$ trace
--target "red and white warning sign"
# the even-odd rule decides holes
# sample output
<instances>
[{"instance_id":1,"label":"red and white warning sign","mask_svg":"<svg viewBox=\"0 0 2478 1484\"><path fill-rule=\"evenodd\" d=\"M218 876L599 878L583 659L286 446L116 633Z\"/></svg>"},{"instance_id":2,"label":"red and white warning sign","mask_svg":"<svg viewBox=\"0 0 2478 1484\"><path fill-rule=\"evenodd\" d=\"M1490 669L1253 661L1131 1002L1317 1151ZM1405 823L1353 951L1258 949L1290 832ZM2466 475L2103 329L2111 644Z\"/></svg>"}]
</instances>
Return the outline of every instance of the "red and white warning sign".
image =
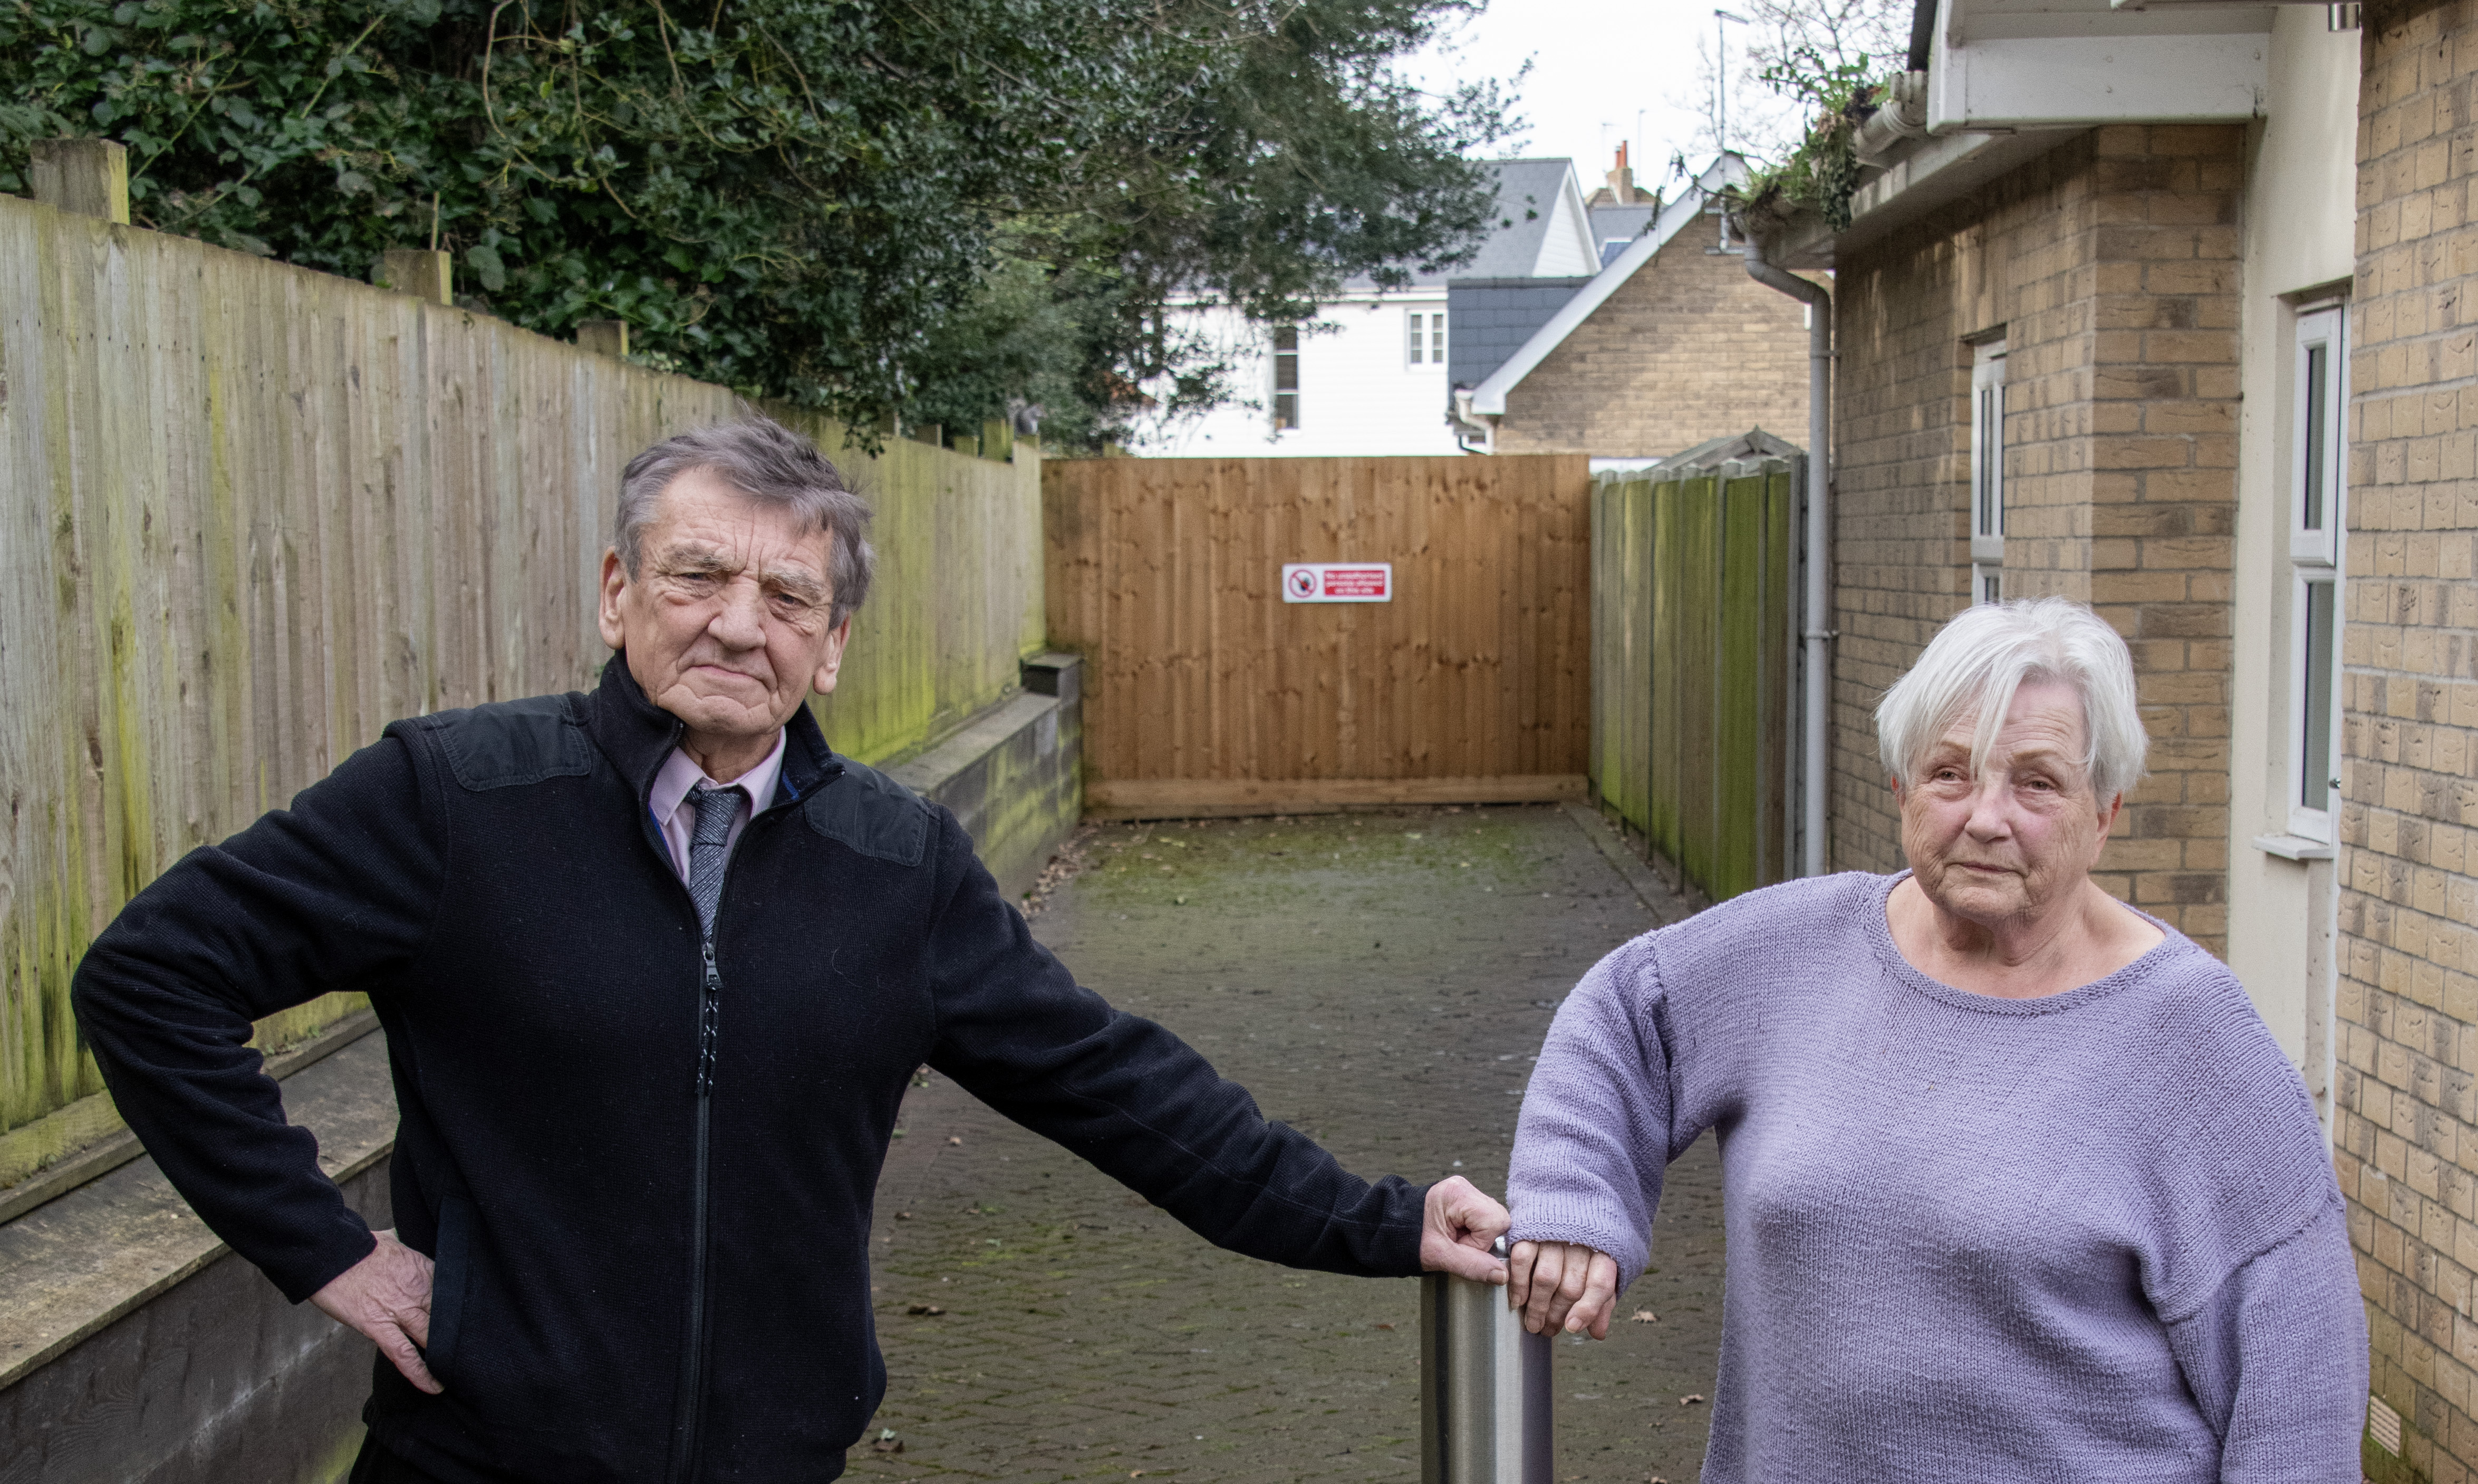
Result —
<instances>
[{"instance_id":1,"label":"red and white warning sign","mask_svg":"<svg viewBox=\"0 0 2478 1484\"><path fill-rule=\"evenodd\" d=\"M1391 563L1303 563L1283 565L1281 592L1286 603L1389 603L1392 595Z\"/></svg>"}]
</instances>

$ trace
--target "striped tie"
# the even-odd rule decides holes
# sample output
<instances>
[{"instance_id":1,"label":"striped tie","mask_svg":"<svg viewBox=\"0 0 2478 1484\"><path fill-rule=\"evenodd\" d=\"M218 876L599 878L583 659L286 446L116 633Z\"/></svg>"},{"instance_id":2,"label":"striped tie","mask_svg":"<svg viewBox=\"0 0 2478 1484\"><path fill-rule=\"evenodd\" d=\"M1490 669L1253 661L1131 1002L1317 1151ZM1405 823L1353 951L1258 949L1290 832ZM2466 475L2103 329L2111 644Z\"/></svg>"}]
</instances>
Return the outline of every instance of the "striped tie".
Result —
<instances>
[{"instance_id":1,"label":"striped tie","mask_svg":"<svg viewBox=\"0 0 2478 1484\"><path fill-rule=\"evenodd\" d=\"M739 788L710 788L701 783L692 788L689 797L697 811L690 849L690 872L688 885L698 915L703 935L711 939L726 868L729 832L746 793Z\"/></svg>"}]
</instances>

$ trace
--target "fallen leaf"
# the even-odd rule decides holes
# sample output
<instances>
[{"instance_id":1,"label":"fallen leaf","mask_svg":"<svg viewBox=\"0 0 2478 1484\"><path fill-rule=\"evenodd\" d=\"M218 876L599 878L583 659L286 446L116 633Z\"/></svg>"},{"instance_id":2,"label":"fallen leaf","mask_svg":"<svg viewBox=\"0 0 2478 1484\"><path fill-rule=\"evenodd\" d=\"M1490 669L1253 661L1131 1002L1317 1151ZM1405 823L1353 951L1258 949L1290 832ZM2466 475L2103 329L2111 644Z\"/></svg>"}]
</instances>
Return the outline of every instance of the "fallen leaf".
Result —
<instances>
[{"instance_id":1,"label":"fallen leaf","mask_svg":"<svg viewBox=\"0 0 2478 1484\"><path fill-rule=\"evenodd\" d=\"M1390 1322L1378 1322L1376 1327L1380 1330L1393 1331L1397 1326Z\"/></svg>"},{"instance_id":2,"label":"fallen leaf","mask_svg":"<svg viewBox=\"0 0 2478 1484\"><path fill-rule=\"evenodd\" d=\"M1685 1406L1702 1403L1707 1399L1700 1394L1691 1394L1680 1398L1680 1406Z\"/></svg>"},{"instance_id":3,"label":"fallen leaf","mask_svg":"<svg viewBox=\"0 0 2478 1484\"><path fill-rule=\"evenodd\" d=\"M933 1317L945 1315L946 1311L941 1306L924 1303L917 1303L908 1307L907 1314L915 1316L928 1316Z\"/></svg>"},{"instance_id":4,"label":"fallen leaf","mask_svg":"<svg viewBox=\"0 0 2478 1484\"><path fill-rule=\"evenodd\" d=\"M1656 1313L1648 1309L1634 1311L1631 1317L1631 1321L1641 1323L1653 1323L1658 1321Z\"/></svg>"},{"instance_id":5,"label":"fallen leaf","mask_svg":"<svg viewBox=\"0 0 2478 1484\"><path fill-rule=\"evenodd\" d=\"M899 1211L895 1214L895 1219L900 1220L907 1220L912 1219L912 1213L905 1211Z\"/></svg>"}]
</instances>

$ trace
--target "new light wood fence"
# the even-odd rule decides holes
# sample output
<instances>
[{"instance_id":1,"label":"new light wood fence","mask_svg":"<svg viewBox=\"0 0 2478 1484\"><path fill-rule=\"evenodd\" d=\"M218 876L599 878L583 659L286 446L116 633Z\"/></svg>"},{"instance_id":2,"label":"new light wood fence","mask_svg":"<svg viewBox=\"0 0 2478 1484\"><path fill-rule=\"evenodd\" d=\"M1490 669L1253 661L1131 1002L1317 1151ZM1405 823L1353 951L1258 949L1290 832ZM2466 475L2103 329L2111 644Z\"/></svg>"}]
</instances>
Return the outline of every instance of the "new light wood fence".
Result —
<instances>
[{"instance_id":1,"label":"new light wood fence","mask_svg":"<svg viewBox=\"0 0 2478 1484\"><path fill-rule=\"evenodd\" d=\"M1052 461L1043 470L1050 641L1085 654L1087 810L1107 817L1258 813L1404 802L1540 800L1581 795L1589 727L1588 460L1566 457ZM1397 595L1385 604L1285 604L1278 582L1284 562L1391 562Z\"/></svg>"},{"instance_id":2,"label":"new light wood fence","mask_svg":"<svg viewBox=\"0 0 2478 1484\"><path fill-rule=\"evenodd\" d=\"M1795 874L1789 826L1796 492L1802 477L1798 461L1768 458L1666 479L1601 477L1592 495L1594 575L1592 778L1595 792L1691 886L1718 900Z\"/></svg>"},{"instance_id":3,"label":"new light wood fence","mask_svg":"<svg viewBox=\"0 0 2478 1484\"><path fill-rule=\"evenodd\" d=\"M594 627L594 586L622 464L661 436L738 415L729 390L641 368L414 297L0 196L0 1186L117 1126L68 1010L68 978L88 941L131 894L187 850L245 826L405 715L590 685L606 652ZM1006 692L1043 633L1037 460L999 463L905 441L863 458L819 419L768 408L820 440L876 503L881 575L822 722L840 749L874 762L914 752ZM336 995L262 1026L262 1044L291 1041L352 1006Z\"/></svg>"}]
</instances>

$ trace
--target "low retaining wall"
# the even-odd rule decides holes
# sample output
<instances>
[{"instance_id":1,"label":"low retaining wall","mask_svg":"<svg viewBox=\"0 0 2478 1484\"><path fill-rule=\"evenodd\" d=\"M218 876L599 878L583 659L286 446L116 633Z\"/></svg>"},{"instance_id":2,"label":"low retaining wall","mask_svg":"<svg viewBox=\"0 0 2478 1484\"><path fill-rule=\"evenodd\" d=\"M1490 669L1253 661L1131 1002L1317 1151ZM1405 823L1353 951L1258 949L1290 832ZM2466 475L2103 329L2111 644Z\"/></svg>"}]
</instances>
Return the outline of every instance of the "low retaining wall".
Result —
<instances>
[{"instance_id":1,"label":"low retaining wall","mask_svg":"<svg viewBox=\"0 0 2478 1484\"><path fill-rule=\"evenodd\" d=\"M0 1228L0 1478L11 1484L329 1484L341 1478L360 1444L360 1409L368 1392L373 1347L308 1304L294 1306L214 1236L141 1153L1 1223ZM889 773L957 814L1004 890L1021 897L1078 820L1081 802L1080 664L1073 655L1041 655L1024 664L1024 692L989 708L945 741ZM388 1175L396 1121L384 1037L365 1014L290 1064L283 1085L289 1118L316 1132L323 1166L373 1226L391 1225Z\"/></svg>"},{"instance_id":2,"label":"low retaining wall","mask_svg":"<svg viewBox=\"0 0 2478 1484\"><path fill-rule=\"evenodd\" d=\"M898 781L951 810L972 837L983 862L1011 899L1029 892L1046 863L1077 824L1083 809L1081 661L1077 656L1052 653L1031 657L1022 665L1023 692L985 711L937 746L887 771Z\"/></svg>"}]
</instances>

